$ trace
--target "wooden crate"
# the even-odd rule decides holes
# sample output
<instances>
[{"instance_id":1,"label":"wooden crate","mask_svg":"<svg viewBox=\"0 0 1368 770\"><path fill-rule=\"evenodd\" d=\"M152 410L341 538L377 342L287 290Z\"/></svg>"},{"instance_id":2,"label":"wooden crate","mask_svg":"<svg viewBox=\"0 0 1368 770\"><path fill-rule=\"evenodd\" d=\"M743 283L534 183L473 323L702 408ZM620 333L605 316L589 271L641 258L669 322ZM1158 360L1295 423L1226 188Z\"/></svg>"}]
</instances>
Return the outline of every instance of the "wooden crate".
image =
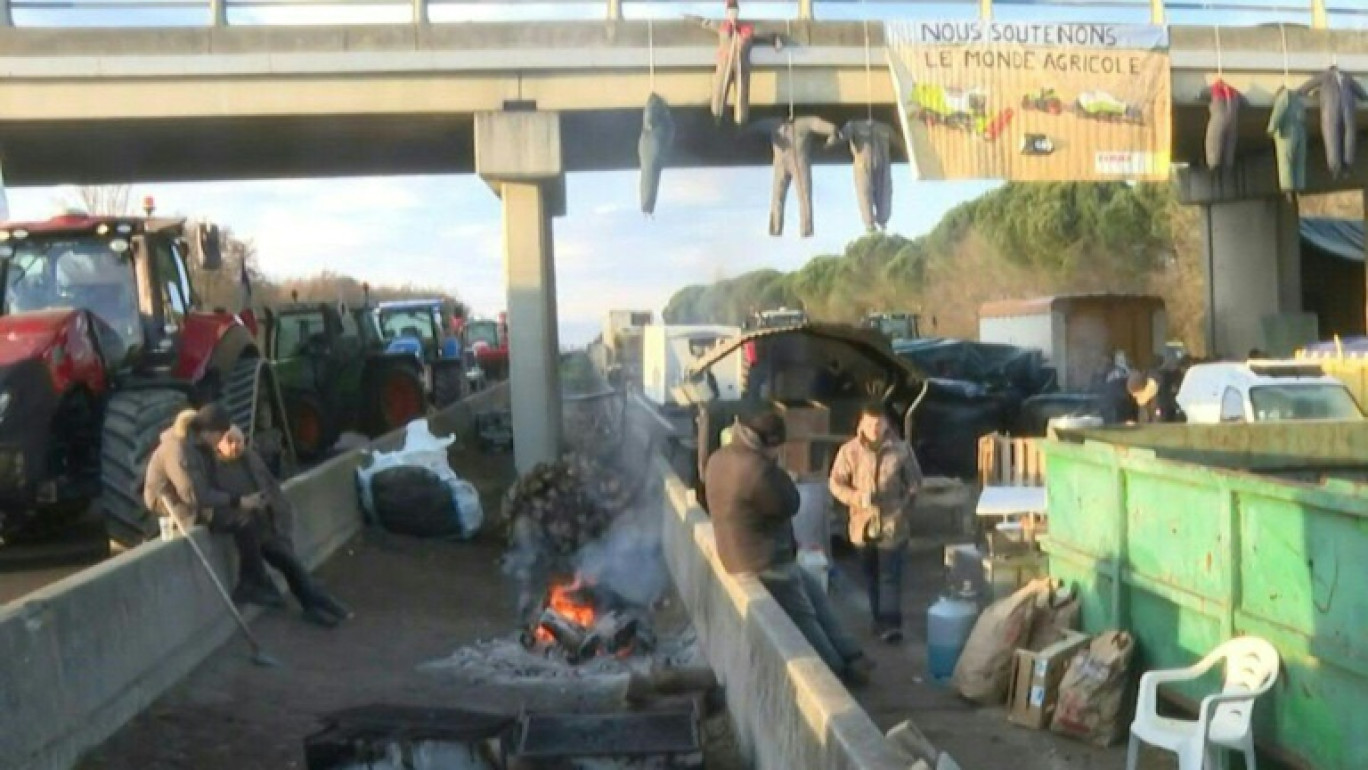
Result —
<instances>
[{"instance_id":1,"label":"wooden crate","mask_svg":"<svg viewBox=\"0 0 1368 770\"><path fill-rule=\"evenodd\" d=\"M777 411L784 418L787 434L787 442L781 450L780 463L784 469L800 476L816 473L824 473L826 469L814 461L813 438L830 434L830 409L823 404L812 401L781 401L774 404Z\"/></svg>"},{"instance_id":2,"label":"wooden crate","mask_svg":"<svg viewBox=\"0 0 1368 770\"><path fill-rule=\"evenodd\" d=\"M1032 438L1013 438L994 433L980 438L978 448L978 464L980 483L985 486L1045 486L1045 465L1039 444L1042 439Z\"/></svg>"}]
</instances>

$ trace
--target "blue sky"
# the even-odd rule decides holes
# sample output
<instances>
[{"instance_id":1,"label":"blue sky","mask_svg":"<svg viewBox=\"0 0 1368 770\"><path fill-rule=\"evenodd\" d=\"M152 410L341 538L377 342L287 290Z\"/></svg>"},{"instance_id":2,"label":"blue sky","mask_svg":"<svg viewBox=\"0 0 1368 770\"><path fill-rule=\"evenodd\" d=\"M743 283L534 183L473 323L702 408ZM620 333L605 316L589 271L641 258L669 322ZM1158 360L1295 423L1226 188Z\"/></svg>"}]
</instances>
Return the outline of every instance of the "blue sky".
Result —
<instances>
[{"instance_id":1,"label":"blue sky","mask_svg":"<svg viewBox=\"0 0 1368 770\"><path fill-rule=\"evenodd\" d=\"M647 221L638 211L635 172L574 174L568 179L569 212L555 223L562 343L581 344L595 335L608 308L660 308L676 288L761 268L794 269L816 254L837 252L862 233L848 166L820 167L815 173L816 238L796 238L797 206L790 195L787 236L773 239L766 233L771 179L769 168L667 170L655 219ZM257 243L263 270L275 277L306 276L327 268L374 282L435 284L454 290L483 314L504 309L500 205L484 183L469 175L214 183L134 185L134 200L153 194L161 211L213 219ZM994 182L913 182L905 166L896 169L892 231L913 237L928 231L950 207L992 189ZM195 10L27 11L15 0L17 23L27 26L197 25L205 22L206 14ZM603 2L505 5L451 2L432 7L433 21L602 18ZM405 21L407 0L387 7L232 9L229 23L291 24ZM978 3L817 3L817 16L826 20L972 18ZM1148 0L1137 0L1134 8L1064 8L999 0L997 19L1146 23ZM24 188L9 191L12 217L44 218L72 193L67 188ZM677 18L681 13L720 16L721 4L624 3L627 18ZM1309 13L1220 13L1222 24L1243 25L1282 21L1308 23ZM743 11L753 19L793 16L795 4L746 2ZM1171 23L1212 23L1211 11L1176 11ZM1334 14L1333 27L1368 27L1368 15ZM1291 5L1298 0L1241 0L1241 5ZM1330 0L1331 9L1358 7L1362 0Z\"/></svg>"}]
</instances>

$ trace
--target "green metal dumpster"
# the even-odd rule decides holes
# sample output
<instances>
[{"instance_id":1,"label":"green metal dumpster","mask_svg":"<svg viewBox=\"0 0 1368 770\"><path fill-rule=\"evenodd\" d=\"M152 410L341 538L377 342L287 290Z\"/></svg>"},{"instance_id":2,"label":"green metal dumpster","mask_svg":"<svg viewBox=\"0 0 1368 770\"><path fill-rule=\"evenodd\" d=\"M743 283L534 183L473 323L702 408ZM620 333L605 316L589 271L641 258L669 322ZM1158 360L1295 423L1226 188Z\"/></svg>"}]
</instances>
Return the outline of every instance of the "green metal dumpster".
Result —
<instances>
[{"instance_id":1,"label":"green metal dumpster","mask_svg":"<svg viewBox=\"0 0 1368 770\"><path fill-rule=\"evenodd\" d=\"M1067 432L1043 444L1048 482L1049 537L1045 544L1053 576L1075 585L1082 595L1082 624L1089 633L1119 627L1134 633L1146 669L1187 666L1230 637L1248 633L1266 638L1278 648L1284 662L1280 682L1256 711L1256 736L1261 746L1292 766L1324 770L1368 769L1368 483L1368 423L1266 423L1254 424L1144 426ZM1193 705L1203 692L1197 688L1177 691L1178 699Z\"/></svg>"}]
</instances>

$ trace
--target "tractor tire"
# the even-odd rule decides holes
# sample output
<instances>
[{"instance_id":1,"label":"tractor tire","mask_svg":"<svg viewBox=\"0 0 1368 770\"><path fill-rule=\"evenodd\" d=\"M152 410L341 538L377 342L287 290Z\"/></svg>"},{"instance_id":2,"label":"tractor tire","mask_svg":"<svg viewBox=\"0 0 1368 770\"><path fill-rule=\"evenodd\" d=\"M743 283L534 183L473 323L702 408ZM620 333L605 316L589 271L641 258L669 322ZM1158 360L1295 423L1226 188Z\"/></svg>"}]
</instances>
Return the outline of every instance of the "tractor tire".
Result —
<instances>
[{"instance_id":1,"label":"tractor tire","mask_svg":"<svg viewBox=\"0 0 1368 770\"><path fill-rule=\"evenodd\" d=\"M365 395L365 400L371 412L369 435L380 436L403 427L413 420L423 417L426 412L426 397L423 379L409 365L391 364L376 372Z\"/></svg>"},{"instance_id":2,"label":"tractor tire","mask_svg":"<svg viewBox=\"0 0 1368 770\"><path fill-rule=\"evenodd\" d=\"M101 438L101 471L102 490L101 503L110 539L130 549L157 534L158 528L155 519L145 508L142 493L148 459L158 443L162 432L171 426L177 413L190 406L187 395L175 390L151 389L118 392L112 397L107 405Z\"/></svg>"},{"instance_id":3,"label":"tractor tire","mask_svg":"<svg viewBox=\"0 0 1368 770\"><path fill-rule=\"evenodd\" d=\"M434 363L432 368L433 374L433 403L438 410L443 409L459 401L463 395L465 375L464 367L459 361L449 360Z\"/></svg>"},{"instance_id":4,"label":"tractor tire","mask_svg":"<svg viewBox=\"0 0 1368 770\"><path fill-rule=\"evenodd\" d=\"M335 444L340 434L335 414L330 414L317 394L301 391L286 391L283 395L296 454L302 462L312 462L324 456Z\"/></svg>"}]
</instances>

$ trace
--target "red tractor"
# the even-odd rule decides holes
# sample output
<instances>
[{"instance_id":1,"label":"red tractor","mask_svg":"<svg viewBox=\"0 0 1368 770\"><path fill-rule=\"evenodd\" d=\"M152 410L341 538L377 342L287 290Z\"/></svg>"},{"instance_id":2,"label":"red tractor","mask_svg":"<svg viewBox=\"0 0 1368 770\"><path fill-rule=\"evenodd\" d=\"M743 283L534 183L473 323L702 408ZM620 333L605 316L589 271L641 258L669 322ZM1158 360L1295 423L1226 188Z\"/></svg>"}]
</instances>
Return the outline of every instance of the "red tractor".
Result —
<instances>
[{"instance_id":1,"label":"red tractor","mask_svg":"<svg viewBox=\"0 0 1368 770\"><path fill-rule=\"evenodd\" d=\"M483 319L468 320L459 318L453 320L453 325L462 342L462 349L473 353L476 362L483 371L486 378L491 381L503 380L508 376L508 330L506 313L500 313L497 320Z\"/></svg>"},{"instance_id":2,"label":"red tractor","mask_svg":"<svg viewBox=\"0 0 1368 770\"><path fill-rule=\"evenodd\" d=\"M278 472L293 467L293 453L277 385L243 320L231 313L200 311L188 274L191 255L204 269L217 269L221 261L217 227L186 224L184 220L143 217L95 217L72 212L44 222L0 224L0 275L5 290L0 308L0 539L7 540L53 529L82 515L98 500L111 539L132 547L156 532L155 520L144 509L141 492L147 458L179 410L218 399Z\"/></svg>"}]
</instances>

